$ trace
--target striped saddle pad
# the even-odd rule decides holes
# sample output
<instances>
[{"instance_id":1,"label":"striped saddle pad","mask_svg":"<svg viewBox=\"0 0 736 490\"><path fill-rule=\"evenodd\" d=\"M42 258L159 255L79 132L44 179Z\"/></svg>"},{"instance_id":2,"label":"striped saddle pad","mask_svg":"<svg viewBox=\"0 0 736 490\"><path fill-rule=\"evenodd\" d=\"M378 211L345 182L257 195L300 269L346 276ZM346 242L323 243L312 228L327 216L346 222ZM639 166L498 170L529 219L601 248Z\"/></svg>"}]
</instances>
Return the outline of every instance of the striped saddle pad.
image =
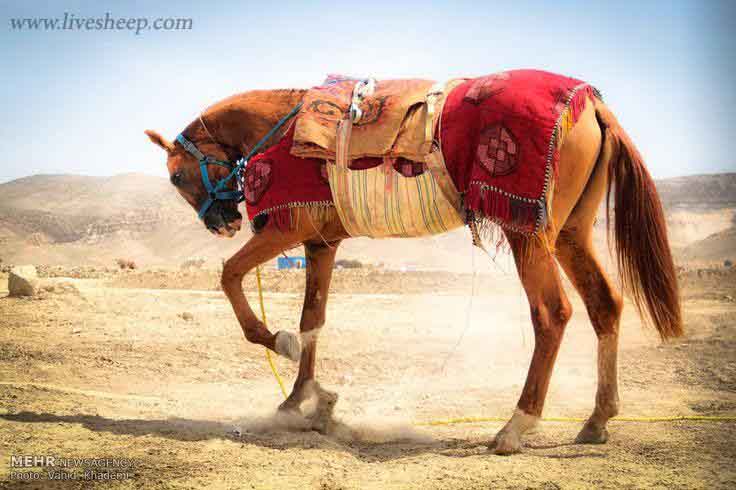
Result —
<instances>
[{"instance_id":1,"label":"striped saddle pad","mask_svg":"<svg viewBox=\"0 0 736 490\"><path fill-rule=\"evenodd\" d=\"M447 171L439 145L433 145L433 135L448 87L434 85L426 94L421 112L427 120L418 121L424 127L428 127L427 140L423 143L429 150L420 161L389 155L378 158L353 159L351 149L354 126L350 118L343 118L337 126L334 161L328 160L326 169L335 207L347 232L352 236L383 237L414 237L439 234L464 225L464 213L460 197Z\"/></svg>"}]
</instances>

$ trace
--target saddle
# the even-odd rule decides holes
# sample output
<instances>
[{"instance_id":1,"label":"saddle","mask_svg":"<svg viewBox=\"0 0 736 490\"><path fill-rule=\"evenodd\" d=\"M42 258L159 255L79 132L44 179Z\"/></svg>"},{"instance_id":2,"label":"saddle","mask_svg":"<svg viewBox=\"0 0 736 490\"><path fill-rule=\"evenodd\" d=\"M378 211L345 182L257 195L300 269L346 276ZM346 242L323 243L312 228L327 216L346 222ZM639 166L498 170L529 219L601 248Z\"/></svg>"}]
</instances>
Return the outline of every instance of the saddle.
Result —
<instances>
[{"instance_id":1,"label":"saddle","mask_svg":"<svg viewBox=\"0 0 736 490\"><path fill-rule=\"evenodd\" d=\"M470 79L453 80L441 86L426 80L363 81L332 76L323 85L307 91L298 118L280 143L251 159L242 184L250 218L269 213L283 223L291 220L293 208L308 208L323 211L333 207L350 236L384 237L433 235L467 224L477 245L482 235L493 239L497 225L524 235L537 235L549 227L549 206L553 199L562 142L588 105L602 96L593 86L577 79L538 70L513 70Z\"/></svg>"},{"instance_id":2,"label":"saddle","mask_svg":"<svg viewBox=\"0 0 736 490\"><path fill-rule=\"evenodd\" d=\"M416 79L376 81L372 79L362 80L330 75L323 85L309 90L303 100L303 107L295 124L294 141L291 152L295 156L306 158L320 158L334 161L337 153L338 126L347 119L352 123L349 150L345 157L349 160L368 158L399 157L422 163L430 150L434 131L433 114L428 114L428 100L433 94L434 81ZM439 94L442 90L434 90Z\"/></svg>"},{"instance_id":3,"label":"saddle","mask_svg":"<svg viewBox=\"0 0 736 490\"><path fill-rule=\"evenodd\" d=\"M441 233L462 225L464 221L460 194L456 190L447 171L439 143L435 143L435 133L445 96L459 81L440 84L425 80L393 80L377 82L372 79L358 80L332 76L320 87L310 90L305 97L303 112L295 124L292 154L302 157L321 158L328 162L325 167L336 209L346 230L351 236L388 237L424 236Z\"/></svg>"}]
</instances>

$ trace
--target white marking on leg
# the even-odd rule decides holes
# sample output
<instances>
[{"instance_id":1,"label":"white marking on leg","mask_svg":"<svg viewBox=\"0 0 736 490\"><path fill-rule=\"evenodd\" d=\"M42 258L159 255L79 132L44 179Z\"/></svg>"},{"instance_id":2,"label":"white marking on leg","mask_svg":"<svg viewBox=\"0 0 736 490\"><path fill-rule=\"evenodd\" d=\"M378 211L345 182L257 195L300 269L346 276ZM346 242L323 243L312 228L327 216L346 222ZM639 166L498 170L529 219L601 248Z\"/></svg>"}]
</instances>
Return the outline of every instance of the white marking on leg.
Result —
<instances>
[{"instance_id":1,"label":"white marking on leg","mask_svg":"<svg viewBox=\"0 0 736 490\"><path fill-rule=\"evenodd\" d=\"M576 439L580 443L605 443L608 439L608 433L606 427L608 420L618 414L619 406L617 379L617 360L618 338L617 331L612 333L601 335L598 339L598 386L596 394L596 403L594 411L581 430Z\"/></svg>"},{"instance_id":2,"label":"white marking on leg","mask_svg":"<svg viewBox=\"0 0 736 490\"><path fill-rule=\"evenodd\" d=\"M606 419L601 422L605 423L611 417L617 415L619 407L617 362L618 335L615 333L600 336L598 340L598 385L596 399L596 413Z\"/></svg>"},{"instance_id":3,"label":"white marking on leg","mask_svg":"<svg viewBox=\"0 0 736 490\"><path fill-rule=\"evenodd\" d=\"M540 417L525 413L522 409L516 408L511 418L504 428L504 430L510 430L520 435L537 425Z\"/></svg>"},{"instance_id":4,"label":"white marking on leg","mask_svg":"<svg viewBox=\"0 0 736 490\"><path fill-rule=\"evenodd\" d=\"M492 447L497 454L510 454L518 452L521 446L521 434L536 426L539 420L538 416L531 415L526 413L517 407L514 412L511 418L500 432L497 434Z\"/></svg>"},{"instance_id":5,"label":"white marking on leg","mask_svg":"<svg viewBox=\"0 0 736 490\"><path fill-rule=\"evenodd\" d=\"M291 332L281 330L276 333L275 342L275 352L295 362L299 361L301 348L300 347L299 338Z\"/></svg>"}]
</instances>

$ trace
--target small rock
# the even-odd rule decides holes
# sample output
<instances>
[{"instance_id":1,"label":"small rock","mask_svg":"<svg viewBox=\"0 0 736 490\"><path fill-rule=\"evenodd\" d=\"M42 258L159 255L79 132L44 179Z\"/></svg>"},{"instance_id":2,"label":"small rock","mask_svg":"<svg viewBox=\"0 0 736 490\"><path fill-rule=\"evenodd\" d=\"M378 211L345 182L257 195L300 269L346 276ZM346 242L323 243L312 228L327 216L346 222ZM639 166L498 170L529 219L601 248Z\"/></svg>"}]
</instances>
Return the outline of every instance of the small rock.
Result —
<instances>
[{"instance_id":1,"label":"small rock","mask_svg":"<svg viewBox=\"0 0 736 490\"><path fill-rule=\"evenodd\" d=\"M179 314L179 317L186 321L191 321L194 319L193 315L189 312L183 312Z\"/></svg>"},{"instance_id":2,"label":"small rock","mask_svg":"<svg viewBox=\"0 0 736 490\"><path fill-rule=\"evenodd\" d=\"M36 294L38 283L38 277L36 269L33 265L26 265L22 266L17 266L11 269L8 278L8 288L10 296L33 296Z\"/></svg>"}]
</instances>

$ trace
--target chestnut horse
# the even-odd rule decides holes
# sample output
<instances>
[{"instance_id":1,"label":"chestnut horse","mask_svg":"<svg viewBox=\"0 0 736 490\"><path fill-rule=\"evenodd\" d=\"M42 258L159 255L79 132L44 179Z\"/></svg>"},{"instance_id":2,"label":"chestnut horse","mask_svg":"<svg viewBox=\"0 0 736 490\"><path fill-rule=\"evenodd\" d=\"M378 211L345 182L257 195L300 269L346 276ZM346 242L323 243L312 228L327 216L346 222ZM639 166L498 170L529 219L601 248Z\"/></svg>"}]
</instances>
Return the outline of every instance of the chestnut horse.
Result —
<instances>
[{"instance_id":1,"label":"chestnut horse","mask_svg":"<svg viewBox=\"0 0 736 490\"><path fill-rule=\"evenodd\" d=\"M583 299L598 340L598 384L594 410L577 437L579 443L605 443L608 437L606 423L618 413L617 357L622 298L595 255L592 239L593 226L599 206L615 183L615 247L622 282L640 311L647 310L652 323L663 339L682 335L682 326L677 281L667 237L663 211L652 180L636 148L608 108L601 101L588 99L585 109L566 138L560 152L558 179L554 187L551 212L551 225L543 232L550 247L512 231L504 230L529 302L536 342L526 382L513 415L488 447L500 455L520 451L522 434L536 424L541 415L554 363L566 325L571 315L571 306L563 289L557 263L561 267ZM294 389L279 409L298 412L303 400L317 396L317 412L311 416L314 429L324 430L338 396L322 388L315 380L315 357L319 331L325 322L325 311L336 252L341 241L349 237L332 207L330 212L317 221L305 213L292 213L293 226L285 231L266 225L224 264L221 283L247 340L300 362ZM243 93L214 104L181 133L204 154L225 161L237 161L302 100L305 90L268 90ZM283 330L272 334L253 312L243 292L242 283L245 274L284 251L303 243L307 260L305 296L300 324L301 339ZM167 167L176 190L197 210L209 197L203 185L199 162L178 142L171 142L150 129L146 135L167 153ZM216 235L233 236L243 222L235 201L217 201L202 214L206 227ZM228 175L228 168L211 166L209 175L218 180Z\"/></svg>"}]
</instances>

